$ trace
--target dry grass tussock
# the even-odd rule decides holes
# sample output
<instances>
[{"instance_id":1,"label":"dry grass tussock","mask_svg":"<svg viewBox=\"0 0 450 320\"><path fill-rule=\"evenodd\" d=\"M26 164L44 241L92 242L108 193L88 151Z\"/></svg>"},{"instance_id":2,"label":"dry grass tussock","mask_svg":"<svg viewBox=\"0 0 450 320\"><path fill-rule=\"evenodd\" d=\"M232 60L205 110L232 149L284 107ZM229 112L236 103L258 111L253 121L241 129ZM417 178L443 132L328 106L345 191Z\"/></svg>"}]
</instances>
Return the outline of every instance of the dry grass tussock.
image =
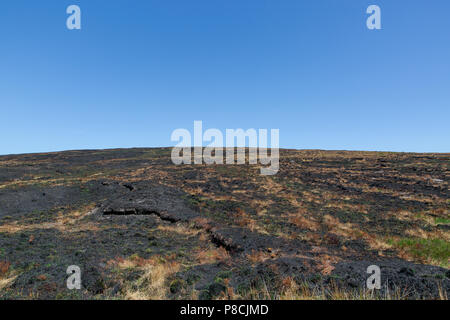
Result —
<instances>
[{"instance_id":1,"label":"dry grass tussock","mask_svg":"<svg viewBox=\"0 0 450 320\"><path fill-rule=\"evenodd\" d=\"M170 277L180 270L180 263L173 260L173 257L166 257L166 258L158 256L148 259L144 259L137 256L133 256L128 259L123 259L119 258L109 263L116 264L120 269L135 268L143 272L141 276L135 281L126 284L124 294L124 299L137 300L160 300L169 299L169 286L168 282Z\"/></svg>"},{"instance_id":2,"label":"dry grass tussock","mask_svg":"<svg viewBox=\"0 0 450 320\"><path fill-rule=\"evenodd\" d=\"M82 231L97 231L102 228L97 223L89 222L82 222L81 220L92 212L95 206L96 205L89 205L77 210L67 213L58 213L56 218L54 221L31 224L24 224L17 221L0 225L0 232L10 233L10 234L27 231L37 230L56 229L62 232L70 232L70 233Z\"/></svg>"},{"instance_id":3,"label":"dry grass tussock","mask_svg":"<svg viewBox=\"0 0 450 320\"><path fill-rule=\"evenodd\" d=\"M277 290L270 290L264 280L261 288L251 288L245 295L238 295L231 291L232 295L229 294L231 290L228 290L228 294L224 294L219 298L223 299L276 300L405 300L408 296L408 292L399 290L386 290L384 294L380 294L376 291L365 289L352 291L341 288L334 283L329 287L312 287L305 283L298 283L291 277L286 277L282 282L281 288ZM438 299L443 300L449 300L444 290L440 288L440 295Z\"/></svg>"},{"instance_id":4,"label":"dry grass tussock","mask_svg":"<svg viewBox=\"0 0 450 320\"><path fill-rule=\"evenodd\" d=\"M11 265L9 261L0 261L0 290L2 290L6 288L12 284L16 278L17 278L18 274L10 269Z\"/></svg>"}]
</instances>

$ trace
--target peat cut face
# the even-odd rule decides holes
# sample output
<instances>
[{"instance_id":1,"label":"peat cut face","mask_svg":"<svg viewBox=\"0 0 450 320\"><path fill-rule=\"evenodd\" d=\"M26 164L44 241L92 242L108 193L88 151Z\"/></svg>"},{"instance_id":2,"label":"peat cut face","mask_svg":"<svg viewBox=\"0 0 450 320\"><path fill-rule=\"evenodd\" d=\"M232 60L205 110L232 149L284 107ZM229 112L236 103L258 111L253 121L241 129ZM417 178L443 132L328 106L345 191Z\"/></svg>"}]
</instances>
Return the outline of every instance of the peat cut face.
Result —
<instances>
[{"instance_id":1,"label":"peat cut face","mask_svg":"<svg viewBox=\"0 0 450 320\"><path fill-rule=\"evenodd\" d=\"M187 194L179 190L173 188L158 184L153 181L140 181L133 184L129 183L122 185L129 191L111 199L101 205L101 211L105 216L112 215L120 215L124 216L137 215L155 215L163 220L171 222L186 221L192 220L200 215L187 206L185 200Z\"/></svg>"},{"instance_id":2,"label":"peat cut face","mask_svg":"<svg viewBox=\"0 0 450 320\"><path fill-rule=\"evenodd\" d=\"M121 216L126 215L124 216L131 215L158 215L160 214L156 211L152 210L148 210L132 208L128 208L116 209L108 208L103 211L104 216L105 215L116 215Z\"/></svg>"}]
</instances>

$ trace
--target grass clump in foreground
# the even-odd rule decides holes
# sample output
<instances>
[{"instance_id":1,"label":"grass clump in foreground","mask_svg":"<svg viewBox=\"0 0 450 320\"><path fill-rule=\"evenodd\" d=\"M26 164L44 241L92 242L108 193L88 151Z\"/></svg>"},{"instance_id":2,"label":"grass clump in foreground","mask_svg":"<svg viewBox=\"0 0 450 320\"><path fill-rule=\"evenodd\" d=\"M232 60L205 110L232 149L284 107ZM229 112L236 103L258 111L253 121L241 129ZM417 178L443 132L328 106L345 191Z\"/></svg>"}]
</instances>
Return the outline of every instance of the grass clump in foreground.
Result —
<instances>
[{"instance_id":1,"label":"grass clump in foreground","mask_svg":"<svg viewBox=\"0 0 450 320\"><path fill-rule=\"evenodd\" d=\"M447 268L449 267L450 251L450 242L442 239L423 239L405 238L398 240L390 240L390 244L391 244L395 247L405 251L409 255L416 259L424 260L431 263L440 265Z\"/></svg>"},{"instance_id":2,"label":"grass clump in foreground","mask_svg":"<svg viewBox=\"0 0 450 320\"><path fill-rule=\"evenodd\" d=\"M435 217L435 223L436 225L440 224L447 225L445 224L450 224L450 219L448 218L437 217L436 219Z\"/></svg>"},{"instance_id":3,"label":"grass clump in foreground","mask_svg":"<svg viewBox=\"0 0 450 320\"><path fill-rule=\"evenodd\" d=\"M267 283L263 281L261 287L252 287L248 290L239 294L234 294L232 290L227 290L227 294L222 295L217 299L230 300L238 300L242 299L247 300L405 300L410 299L410 291L405 289L401 290L398 288L389 289L385 283L384 287L384 291L364 289L354 290L347 289L340 287L337 283L333 282L328 287L318 286L312 286L306 282L299 283L291 277L287 277L282 282L282 286L277 289L269 289ZM447 294L439 285L439 295L434 299L443 300L448 300Z\"/></svg>"}]
</instances>

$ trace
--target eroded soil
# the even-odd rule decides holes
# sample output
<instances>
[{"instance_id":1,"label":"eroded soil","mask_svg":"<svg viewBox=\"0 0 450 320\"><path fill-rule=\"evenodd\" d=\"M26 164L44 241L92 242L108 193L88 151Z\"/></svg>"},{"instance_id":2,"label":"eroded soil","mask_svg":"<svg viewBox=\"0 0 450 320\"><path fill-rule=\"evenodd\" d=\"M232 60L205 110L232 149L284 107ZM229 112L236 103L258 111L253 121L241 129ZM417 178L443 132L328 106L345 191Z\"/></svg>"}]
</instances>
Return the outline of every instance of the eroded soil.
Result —
<instances>
[{"instance_id":1,"label":"eroded soil","mask_svg":"<svg viewBox=\"0 0 450 320\"><path fill-rule=\"evenodd\" d=\"M449 154L426 154L282 150L278 175L261 176L258 165L172 165L169 149L125 149L120 150L83 151L5 156L0 157L0 298L50 299L88 299L95 298L138 299L343 298L447 298L450 292L449 266L450 246ZM382 289L371 293L366 290L367 268L370 264L381 267ZM68 290L66 268L75 264L82 269L82 290Z\"/></svg>"}]
</instances>

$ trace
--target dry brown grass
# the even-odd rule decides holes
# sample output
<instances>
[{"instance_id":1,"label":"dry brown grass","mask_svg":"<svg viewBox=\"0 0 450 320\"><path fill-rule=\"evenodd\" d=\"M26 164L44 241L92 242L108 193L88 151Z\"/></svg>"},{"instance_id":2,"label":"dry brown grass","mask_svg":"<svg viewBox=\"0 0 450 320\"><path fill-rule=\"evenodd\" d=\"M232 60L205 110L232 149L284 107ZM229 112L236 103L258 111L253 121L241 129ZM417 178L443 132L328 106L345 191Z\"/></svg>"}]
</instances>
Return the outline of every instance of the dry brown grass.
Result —
<instances>
[{"instance_id":1,"label":"dry brown grass","mask_svg":"<svg viewBox=\"0 0 450 320\"><path fill-rule=\"evenodd\" d=\"M323 218L323 222L327 227L330 232L342 237L353 239L362 239L369 238L368 234L360 229L359 227L354 224L350 223L343 223L336 217L329 215L325 215Z\"/></svg>"},{"instance_id":2,"label":"dry brown grass","mask_svg":"<svg viewBox=\"0 0 450 320\"><path fill-rule=\"evenodd\" d=\"M215 248L200 249L193 253L196 260L199 264L211 264L221 262L225 264L229 264L231 258L228 252L224 248L221 247Z\"/></svg>"},{"instance_id":3,"label":"dry brown grass","mask_svg":"<svg viewBox=\"0 0 450 320\"><path fill-rule=\"evenodd\" d=\"M248 214L238 207L234 215L234 221L238 226L247 228L252 232L256 230L257 228L257 222Z\"/></svg>"},{"instance_id":4,"label":"dry brown grass","mask_svg":"<svg viewBox=\"0 0 450 320\"><path fill-rule=\"evenodd\" d=\"M158 225L157 230L158 230L164 233L172 234L174 233L179 235L188 236L194 236L200 233L200 230L189 228L184 225L180 224L173 224L167 225L169 224L165 225Z\"/></svg>"},{"instance_id":5,"label":"dry brown grass","mask_svg":"<svg viewBox=\"0 0 450 320\"><path fill-rule=\"evenodd\" d=\"M16 279L18 275L10 274L12 275L6 276L0 276L0 290L3 290L10 286L15 280Z\"/></svg>"},{"instance_id":6,"label":"dry brown grass","mask_svg":"<svg viewBox=\"0 0 450 320\"><path fill-rule=\"evenodd\" d=\"M0 225L0 232L10 233L10 234L27 231L36 230L56 229L62 232L69 233L74 233L82 231L95 231L102 230L98 223L90 222L79 222L85 217L91 213L95 206L93 204L68 213L59 212L54 222L45 222L33 224L24 224L19 221L15 221L11 223L7 223Z\"/></svg>"},{"instance_id":7,"label":"dry brown grass","mask_svg":"<svg viewBox=\"0 0 450 320\"><path fill-rule=\"evenodd\" d=\"M11 265L9 261L0 261L0 276L1 276L5 275L8 271L10 266Z\"/></svg>"},{"instance_id":8,"label":"dry brown grass","mask_svg":"<svg viewBox=\"0 0 450 320\"><path fill-rule=\"evenodd\" d=\"M391 291L387 289L383 296L375 291L366 289L351 291L343 289L333 283L328 287L312 287L306 283L298 283L291 277L287 277L282 280L281 288L274 290L269 290L267 284L263 281L261 288L251 288L245 295L234 295L233 299L244 299L253 300L257 299L268 300L403 300L407 298L406 292L402 292L398 290ZM446 295L441 288L441 294L439 298L442 300L447 300ZM225 295L221 298L227 298Z\"/></svg>"},{"instance_id":9,"label":"dry brown grass","mask_svg":"<svg viewBox=\"0 0 450 320\"><path fill-rule=\"evenodd\" d=\"M11 263L8 261L0 261L0 290L2 290L6 288L12 284L17 277L19 275L15 272L10 270Z\"/></svg>"},{"instance_id":10,"label":"dry brown grass","mask_svg":"<svg viewBox=\"0 0 450 320\"><path fill-rule=\"evenodd\" d=\"M306 229L312 231L316 231L319 229L319 225L312 217L308 218L301 216L294 215L289 218L289 222L293 224L302 229Z\"/></svg>"},{"instance_id":11,"label":"dry brown grass","mask_svg":"<svg viewBox=\"0 0 450 320\"><path fill-rule=\"evenodd\" d=\"M368 212L368 207L364 205L360 204L353 204L345 203L334 200L335 201L326 202L328 203L324 206L327 208L334 208L348 211L357 212L363 214L367 214Z\"/></svg>"},{"instance_id":12,"label":"dry brown grass","mask_svg":"<svg viewBox=\"0 0 450 320\"><path fill-rule=\"evenodd\" d=\"M198 228L208 231L209 230L212 228L212 222L208 219L204 217L197 217L192 220L195 227Z\"/></svg>"},{"instance_id":13,"label":"dry brown grass","mask_svg":"<svg viewBox=\"0 0 450 320\"><path fill-rule=\"evenodd\" d=\"M173 256L164 257L156 256L149 259L145 259L138 256L133 256L127 259L119 258L108 262L109 266L114 265L121 269L135 268L144 272L137 280L132 283L127 283L124 292L124 298L132 300L163 300L169 298L169 288L168 281L169 277L173 275L180 270L181 264L175 261Z\"/></svg>"},{"instance_id":14,"label":"dry brown grass","mask_svg":"<svg viewBox=\"0 0 450 320\"><path fill-rule=\"evenodd\" d=\"M318 257L319 262L318 267L321 273L327 275L328 275L335 269L334 265L341 260L335 256L331 256L327 254L323 254Z\"/></svg>"},{"instance_id":15,"label":"dry brown grass","mask_svg":"<svg viewBox=\"0 0 450 320\"><path fill-rule=\"evenodd\" d=\"M265 261L276 256L276 252L273 252L273 249L269 248L265 251L263 251L257 250L259 251L253 250L252 250L250 254L249 252L246 256L249 261L254 265Z\"/></svg>"},{"instance_id":16,"label":"dry brown grass","mask_svg":"<svg viewBox=\"0 0 450 320\"><path fill-rule=\"evenodd\" d=\"M174 274L179 270L180 266L177 262L168 262L168 263L153 265L150 264L143 267L144 274L136 281L139 288L135 289L130 288L126 290L125 297L126 299L137 300L161 300L168 299L168 284L166 283L169 276Z\"/></svg>"},{"instance_id":17,"label":"dry brown grass","mask_svg":"<svg viewBox=\"0 0 450 320\"><path fill-rule=\"evenodd\" d=\"M413 228L405 231L405 234L412 237L423 239L442 239L448 241L450 241L450 233L445 231L439 230L426 231L420 228Z\"/></svg>"}]
</instances>

